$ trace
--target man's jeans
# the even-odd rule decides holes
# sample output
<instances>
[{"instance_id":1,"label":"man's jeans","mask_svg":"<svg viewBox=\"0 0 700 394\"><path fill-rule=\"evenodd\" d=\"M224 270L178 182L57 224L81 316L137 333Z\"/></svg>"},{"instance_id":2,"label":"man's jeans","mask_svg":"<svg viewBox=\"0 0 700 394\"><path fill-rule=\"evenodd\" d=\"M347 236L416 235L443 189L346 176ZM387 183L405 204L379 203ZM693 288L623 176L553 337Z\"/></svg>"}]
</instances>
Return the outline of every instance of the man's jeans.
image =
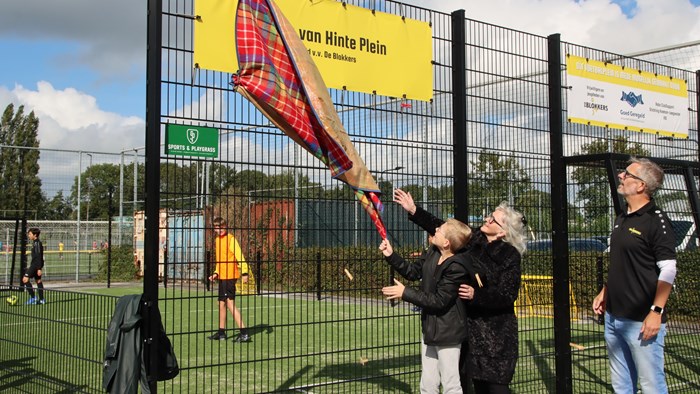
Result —
<instances>
[{"instance_id":1,"label":"man's jeans","mask_svg":"<svg viewBox=\"0 0 700 394\"><path fill-rule=\"evenodd\" d=\"M627 393L632 394L637 392L636 387L638 378L643 393L656 394L668 393L664 371L664 340L666 333L666 325L662 323L659 333L652 339L643 342L640 333L642 322L616 317L606 312L605 317L605 339L607 346L611 370L612 385L616 394Z\"/></svg>"}]
</instances>

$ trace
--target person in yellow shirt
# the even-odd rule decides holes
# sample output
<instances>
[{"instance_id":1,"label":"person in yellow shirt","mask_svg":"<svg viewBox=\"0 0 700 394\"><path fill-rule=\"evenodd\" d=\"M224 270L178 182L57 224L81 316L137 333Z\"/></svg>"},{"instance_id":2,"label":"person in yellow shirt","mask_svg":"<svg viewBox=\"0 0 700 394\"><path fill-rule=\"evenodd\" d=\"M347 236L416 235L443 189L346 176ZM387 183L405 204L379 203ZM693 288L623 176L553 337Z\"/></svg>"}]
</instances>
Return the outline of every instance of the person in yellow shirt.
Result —
<instances>
[{"instance_id":1,"label":"person in yellow shirt","mask_svg":"<svg viewBox=\"0 0 700 394\"><path fill-rule=\"evenodd\" d=\"M217 332L208 338L212 340L223 340L227 339L226 329L227 309L232 315L240 331L239 335L235 338L236 342L248 342L251 340L240 313L235 303L236 287L236 282L241 277L238 262L244 262L242 251L235 237L227 231L227 221L220 217L215 217L213 221L214 231L216 237L215 242L216 264L216 268L214 272L208 279L212 282L218 280L219 328Z\"/></svg>"}]
</instances>

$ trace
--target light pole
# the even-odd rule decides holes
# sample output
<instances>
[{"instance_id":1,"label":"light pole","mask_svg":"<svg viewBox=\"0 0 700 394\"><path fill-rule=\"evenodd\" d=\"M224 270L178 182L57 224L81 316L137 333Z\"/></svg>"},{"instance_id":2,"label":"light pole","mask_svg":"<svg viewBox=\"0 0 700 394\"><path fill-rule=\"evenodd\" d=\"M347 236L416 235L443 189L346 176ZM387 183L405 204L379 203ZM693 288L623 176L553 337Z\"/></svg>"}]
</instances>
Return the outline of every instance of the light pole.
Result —
<instances>
[{"instance_id":1,"label":"light pole","mask_svg":"<svg viewBox=\"0 0 700 394\"><path fill-rule=\"evenodd\" d=\"M124 153L133 151L133 197L132 202L133 208L131 217L133 218L136 211L137 187L137 165L138 151L144 147L138 147L136 148L125 149L120 152L121 155L120 170L119 205L119 224L118 245L122 243L123 220L124 214L123 210L124 200Z\"/></svg>"},{"instance_id":2,"label":"light pole","mask_svg":"<svg viewBox=\"0 0 700 394\"><path fill-rule=\"evenodd\" d=\"M402 166L395 166L395 167L388 169L387 169L377 172L377 174L381 174L404 169L404 167Z\"/></svg>"},{"instance_id":3,"label":"light pole","mask_svg":"<svg viewBox=\"0 0 700 394\"><path fill-rule=\"evenodd\" d=\"M86 179L88 192L87 199L87 207L86 218L86 222L89 221L89 215L91 196L91 183L90 178ZM86 154L89 158L89 165L86 171L90 170L92 166L92 161L93 157L91 153L86 153Z\"/></svg>"},{"instance_id":4,"label":"light pole","mask_svg":"<svg viewBox=\"0 0 700 394\"><path fill-rule=\"evenodd\" d=\"M402 166L395 166L395 167L387 169L380 171L377 172L378 177L377 182L382 178L381 175L397 171L404 169L404 167ZM395 189L395 185L389 180L392 178L388 178L387 182L391 183L392 187L392 192L393 194L393 189ZM393 197L394 196L390 197L393 198Z\"/></svg>"},{"instance_id":5,"label":"light pole","mask_svg":"<svg viewBox=\"0 0 700 394\"><path fill-rule=\"evenodd\" d=\"M75 280L77 284L79 281L79 276L80 254L80 238L81 231L80 227L81 209L81 189L82 167L82 158L83 152L79 150L79 168L78 175L77 198L77 219L76 223L77 227L75 248L76 246L76 252L75 256L76 260L75 275Z\"/></svg>"},{"instance_id":6,"label":"light pole","mask_svg":"<svg viewBox=\"0 0 700 394\"><path fill-rule=\"evenodd\" d=\"M86 179L87 187L87 197L86 220L86 248L88 248L88 238L90 237L89 228L89 214L91 198L91 181L88 176ZM87 156L89 156L89 165L86 170L87 173L91 169L92 165L92 161L93 157L91 153L86 153Z\"/></svg>"},{"instance_id":7,"label":"light pole","mask_svg":"<svg viewBox=\"0 0 700 394\"><path fill-rule=\"evenodd\" d=\"M395 167L387 169L381 171L377 171L376 173L378 177L377 181L379 181L380 178L381 180L381 175L384 174L396 171L399 171L405 168L402 166L395 166ZM393 182L392 185L393 187Z\"/></svg>"}]
</instances>

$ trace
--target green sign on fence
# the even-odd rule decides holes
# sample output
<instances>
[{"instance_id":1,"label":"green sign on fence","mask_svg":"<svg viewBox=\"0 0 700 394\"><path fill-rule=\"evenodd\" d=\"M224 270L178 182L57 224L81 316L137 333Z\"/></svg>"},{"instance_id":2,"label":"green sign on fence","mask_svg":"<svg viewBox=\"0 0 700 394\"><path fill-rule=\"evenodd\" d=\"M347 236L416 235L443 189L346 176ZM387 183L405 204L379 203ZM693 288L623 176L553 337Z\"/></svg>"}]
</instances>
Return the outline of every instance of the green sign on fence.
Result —
<instances>
[{"instance_id":1,"label":"green sign on fence","mask_svg":"<svg viewBox=\"0 0 700 394\"><path fill-rule=\"evenodd\" d=\"M214 158L218 157L218 150L219 136L218 129L209 127L167 124L165 138L165 153L169 155L208 157Z\"/></svg>"}]
</instances>

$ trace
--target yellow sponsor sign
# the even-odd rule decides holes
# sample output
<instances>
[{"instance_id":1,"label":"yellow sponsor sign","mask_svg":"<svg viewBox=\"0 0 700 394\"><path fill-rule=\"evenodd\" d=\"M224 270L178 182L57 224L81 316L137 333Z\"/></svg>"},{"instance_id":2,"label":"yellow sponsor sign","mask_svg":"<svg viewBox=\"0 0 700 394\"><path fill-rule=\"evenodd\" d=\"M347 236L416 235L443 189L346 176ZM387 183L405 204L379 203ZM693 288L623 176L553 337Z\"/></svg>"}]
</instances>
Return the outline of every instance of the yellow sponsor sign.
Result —
<instances>
[{"instance_id":1,"label":"yellow sponsor sign","mask_svg":"<svg viewBox=\"0 0 700 394\"><path fill-rule=\"evenodd\" d=\"M567 84L570 88L567 94L567 104L568 120L573 123L578 123L596 126L644 132L681 138L687 138L689 125L688 100L688 91L686 81L590 59L567 55Z\"/></svg>"},{"instance_id":2,"label":"yellow sponsor sign","mask_svg":"<svg viewBox=\"0 0 700 394\"><path fill-rule=\"evenodd\" d=\"M196 14L194 37L194 62L197 67L213 70L233 73L238 70L235 42L235 14L238 2L222 0L195 0L195 16Z\"/></svg>"},{"instance_id":3,"label":"yellow sponsor sign","mask_svg":"<svg viewBox=\"0 0 700 394\"><path fill-rule=\"evenodd\" d=\"M276 0L277 4L296 30L315 62L328 87L426 101L432 98L433 69L432 64L432 34L430 24L345 4L334 0ZM236 2L220 0L196 0L195 13L202 18L195 23L194 60L199 67L227 72L236 72L238 68L235 53L234 29Z\"/></svg>"}]
</instances>

